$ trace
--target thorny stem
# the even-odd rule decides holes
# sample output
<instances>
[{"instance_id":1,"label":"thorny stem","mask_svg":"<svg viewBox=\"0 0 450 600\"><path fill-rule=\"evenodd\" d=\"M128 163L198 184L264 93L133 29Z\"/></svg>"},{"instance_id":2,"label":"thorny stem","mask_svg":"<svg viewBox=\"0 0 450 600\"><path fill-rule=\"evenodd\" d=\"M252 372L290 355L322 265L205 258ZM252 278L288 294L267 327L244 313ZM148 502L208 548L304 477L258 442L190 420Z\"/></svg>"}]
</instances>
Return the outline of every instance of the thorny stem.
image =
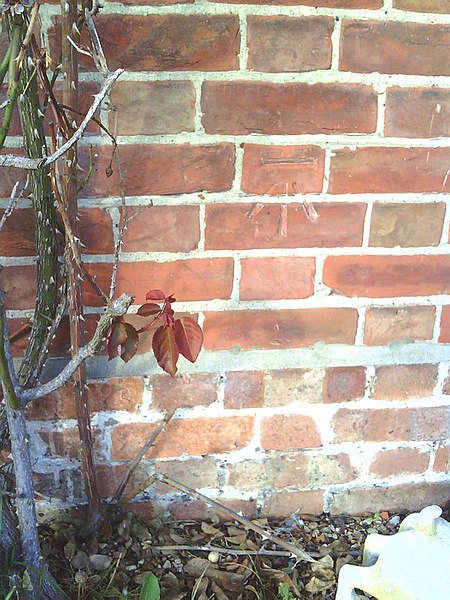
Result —
<instances>
[{"instance_id":1,"label":"thorny stem","mask_svg":"<svg viewBox=\"0 0 450 600\"><path fill-rule=\"evenodd\" d=\"M5 309L3 295L3 291L0 289L0 378L2 382L5 397L11 408L15 410L21 408L21 404L20 400L17 396L17 392L15 382L15 375L12 357L10 353L9 338L5 313Z\"/></svg>"}]
</instances>

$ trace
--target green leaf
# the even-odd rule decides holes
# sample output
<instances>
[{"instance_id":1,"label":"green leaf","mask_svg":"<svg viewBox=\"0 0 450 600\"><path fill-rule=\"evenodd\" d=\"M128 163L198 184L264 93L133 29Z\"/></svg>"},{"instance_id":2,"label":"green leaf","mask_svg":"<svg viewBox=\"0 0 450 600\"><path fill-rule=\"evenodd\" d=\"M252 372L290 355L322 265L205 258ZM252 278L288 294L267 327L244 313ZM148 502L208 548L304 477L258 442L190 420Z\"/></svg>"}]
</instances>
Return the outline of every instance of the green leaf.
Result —
<instances>
[{"instance_id":1,"label":"green leaf","mask_svg":"<svg viewBox=\"0 0 450 600\"><path fill-rule=\"evenodd\" d=\"M143 582L142 587L140 593L139 600L160 600L160 588L158 580L156 576L152 573L147 573Z\"/></svg>"}]
</instances>

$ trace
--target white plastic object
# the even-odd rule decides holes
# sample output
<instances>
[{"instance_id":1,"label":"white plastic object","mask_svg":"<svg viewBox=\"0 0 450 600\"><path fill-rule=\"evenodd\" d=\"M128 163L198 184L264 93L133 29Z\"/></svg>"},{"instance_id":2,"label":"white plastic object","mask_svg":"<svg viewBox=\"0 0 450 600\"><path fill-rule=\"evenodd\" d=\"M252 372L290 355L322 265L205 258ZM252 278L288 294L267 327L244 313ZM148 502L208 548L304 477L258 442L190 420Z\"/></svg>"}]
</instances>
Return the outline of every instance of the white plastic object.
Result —
<instances>
[{"instance_id":1,"label":"white plastic object","mask_svg":"<svg viewBox=\"0 0 450 600\"><path fill-rule=\"evenodd\" d=\"M442 511L440 507L433 505L425 508L419 513L414 513L406 517L401 524L398 533L390 536L371 534L366 539L363 556L363 566L343 565L339 574L336 600L355 600L359 598L354 589L359 589L373 596L378 600L450 600L450 523L441 518Z\"/></svg>"}]
</instances>

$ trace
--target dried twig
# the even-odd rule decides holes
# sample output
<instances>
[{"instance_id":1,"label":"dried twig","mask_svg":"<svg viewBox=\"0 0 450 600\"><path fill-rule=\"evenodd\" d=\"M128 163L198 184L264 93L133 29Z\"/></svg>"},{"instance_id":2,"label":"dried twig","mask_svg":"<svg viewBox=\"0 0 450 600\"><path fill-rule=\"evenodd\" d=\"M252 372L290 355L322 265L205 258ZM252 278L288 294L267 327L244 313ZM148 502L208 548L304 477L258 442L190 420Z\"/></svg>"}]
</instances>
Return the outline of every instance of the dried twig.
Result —
<instances>
[{"instance_id":1,"label":"dried twig","mask_svg":"<svg viewBox=\"0 0 450 600\"><path fill-rule=\"evenodd\" d=\"M309 562L316 562L311 556L297 546L279 537L229 508L224 506L217 502L211 499L190 487L179 482L171 477L160 473L156 473L151 478L164 483L178 490L188 494L227 516L231 519L239 522L247 528L252 530L261 535L263 539L270 541L287 550L294 556L299 559Z\"/></svg>"},{"instance_id":2,"label":"dried twig","mask_svg":"<svg viewBox=\"0 0 450 600\"><path fill-rule=\"evenodd\" d=\"M225 547L206 545L199 546L187 545L179 545L157 546L151 545L151 552L164 553L178 553L182 551L198 552L214 552L231 555L242 556L248 555L261 556L269 556L284 557L288 558L292 557L292 552L284 551L268 550L264 548L257 550L251 550L229 547ZM321 557L320 553L311 553L311 556Z\"/></svg>"}]
</instances>

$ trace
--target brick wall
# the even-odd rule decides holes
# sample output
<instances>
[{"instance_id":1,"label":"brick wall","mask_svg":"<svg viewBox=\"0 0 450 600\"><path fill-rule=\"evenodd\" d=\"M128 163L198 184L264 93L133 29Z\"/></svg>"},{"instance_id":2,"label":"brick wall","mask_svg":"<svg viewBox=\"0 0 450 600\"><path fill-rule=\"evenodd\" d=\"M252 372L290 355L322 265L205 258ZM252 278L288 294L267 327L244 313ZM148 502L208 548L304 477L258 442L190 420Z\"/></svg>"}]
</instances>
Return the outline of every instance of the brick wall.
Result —
<instances>
[{"instance_id":1,"label":"brick wall","mask_svg":"<svg viewBox=\"0 0 450 600\"><path fill-rule=\"evenodd\" d=\"M144 338L140 355L125 366L100 357L90 363L90 392L97 443L96 452L102 491L108 495L167 407L182 407L136 476L137 483L154 471L165 472L249 514L285 515L294 512L403 510L448 501L450 308L449 200L450 182L450 0L261 0L255 4L164 0L151 5L144 0L119 4L107 1L98 22L111 68L121 66L127 70L112 92L111 110L101 117L119 136L124 191L131 212L154 203L128 226L118 288L135 293L138 306L149 288L157 287L176 294L180 312L196 315L205 330L205 349L196 365L181 363L182 376L174 380L160 373L148 353L150 337ZM42 490L67 504L82 499L72 392L67 387L29 411L37 477ZM94 147L95 174L84 189L81 202L87 263L99 282L107 287L119 215L120 180L103 174L112 154L107 137L94 125L83 145ZM17 210L0 240L8 305L16 322L28 316L32 302L33 247L29 209ZM142 498L165 497L176 516L202 515L206 507L186 501L159 485ZM57 8L49 6L44 13L43 29L57 52ZM89 94L98 89L99 79L86 59L82 78ZM86 289L88 329L92 329L98 302ZM8 195L15 174L2 174L0 194ZM52 351L60 355L68 340L61 333ZM12 136L9 146L16 147L21 139Z\"/></svg>"}]
</instances>

